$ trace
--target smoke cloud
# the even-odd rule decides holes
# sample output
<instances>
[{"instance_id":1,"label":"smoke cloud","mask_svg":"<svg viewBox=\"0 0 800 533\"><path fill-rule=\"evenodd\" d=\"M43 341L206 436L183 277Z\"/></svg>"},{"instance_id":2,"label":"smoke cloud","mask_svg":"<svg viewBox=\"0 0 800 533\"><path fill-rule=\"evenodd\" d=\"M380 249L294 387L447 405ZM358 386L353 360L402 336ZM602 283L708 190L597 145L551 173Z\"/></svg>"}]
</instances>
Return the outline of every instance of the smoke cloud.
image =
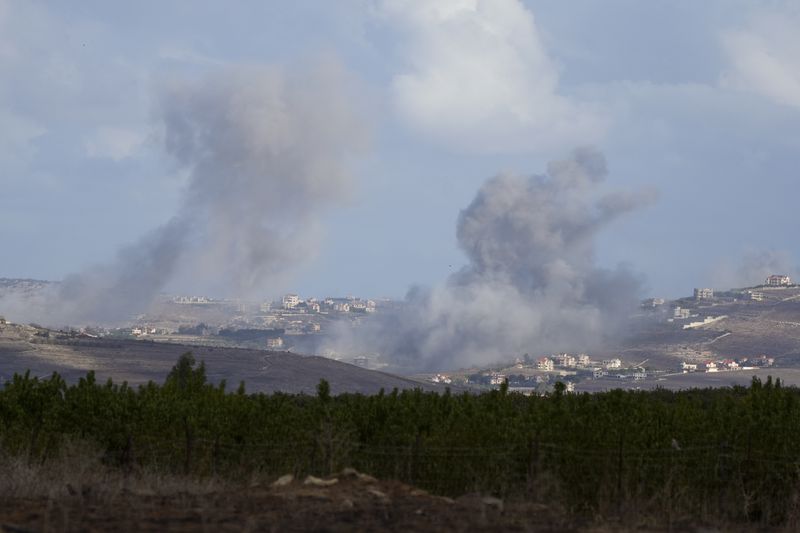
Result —
<instances>
[{"instance_id":1,"label":"smoke cloud","mask_svg":"<svg viewBox=\"0 0 800 533\"><path fill-rule=\"evenodd\" d=\"M170 83L161 92L159 110L165 149L188 171L189 179L181 207L171 220L136 243L121 250L114 261L65 278L57 290L56 304L35 311L35 319L57 324L114 323L144 310L167 283L179 277L203 288L212 285L234 295L271 287L274 292L292 269L312 255L319 238L319 213L346 200L354 185L347 163L364 145L365 131L352 104L354 100L346 71L332 63L322 63L301 71L257 67L224 69L202 79Z\"/></svg>"},{"instance_id":2,"label":"smoke cloud","mask_svg":"<svg viewBox=\"0 0 800 533\"><path fill-rule=\"evenodd\" d=\"M792 255L783 250L746 250L742 255L737 265L732 265L727 262L719 265L713 274L714 283L717 288L724 289L750 287L764 283L765 279L770 275L775 274L788 275L795 279L797 272Z\"/></svg>"},{"instance_id":3,"label":"smoke cloud","mask_svg":"<svg viewBox=\"0 0 800 533\"><path fill-rule=\"evenodd\" d=\"M401 311L377 319L365 329L367 333L351 341L359 348L387 354L401 368L424 370L488 363L498 359L556 350L581 350L595 347L614 334L640 299L641 278L623 266L610 271L594 265L594 236L618 217L654 200L652 191L599 193L598 188L607 175L604 155L592 149L580 148L567 159L550 163L546 176L499 175L483 184L471 204L459 214L456 235L469 263L440 286L429 289L412 288Z\"/></svg>"}]
</instances>

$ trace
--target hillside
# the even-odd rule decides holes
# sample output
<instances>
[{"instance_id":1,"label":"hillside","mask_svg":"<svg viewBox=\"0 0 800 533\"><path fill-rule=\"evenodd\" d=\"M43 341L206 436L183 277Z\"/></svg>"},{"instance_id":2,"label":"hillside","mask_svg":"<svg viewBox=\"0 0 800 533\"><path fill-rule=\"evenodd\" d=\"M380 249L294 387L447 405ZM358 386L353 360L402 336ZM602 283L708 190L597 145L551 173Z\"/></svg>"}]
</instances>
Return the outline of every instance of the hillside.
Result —
<instances>
[{"instance_id":1,"label":"hillside","mask_svg":"<svg viewBox=\"0 0 800 533\"><path fill-rule=\"evenodd\" d=\"M704 301L697 301L687 298L674 302L691 312L690 318L670 320L668 309L652 312L650 317L640 321L638 325L621 344L620 349L623 356L629 360L649 358L651 366L663 368L673 367L681 361L701 361L718 357L749 358L764 355L775 358L775 364L785 368L800 366L800 288L756 288L763 296L763 300L755 301L740 297L725 297ZM707 324L700 324L706 319L714 319Z\"/></svg>"},{"instance_id":2,"label":"hillside","mask_svg":"<svg viewBox=\"0 0 800 533\"><path fill-rule=\"evenodd\" d=\"M369 370L323 357L298 355L293 353L231 348L193 346L142 341L86 338L58 338L57 334L41 328L9 324L0 326L0 381L5 381L15 374L29 369L33 375L44 376L58 371L67 381L75 381L93 369L100 381L110 378L117 382L126 381L132 384L141 384L149 381L162 382L181 354L190 350L198 361L205 361L210 381L217 383L224 379L232 387L236 387L243 379L249 392L270 392L313 393L320 379L327 379L334 393L349 392L376 393L380 390L423 388L427 390L444 390L439 386L380 372ZM42 336L51 332L50 339Z\"/></svg>"}]
</instances>

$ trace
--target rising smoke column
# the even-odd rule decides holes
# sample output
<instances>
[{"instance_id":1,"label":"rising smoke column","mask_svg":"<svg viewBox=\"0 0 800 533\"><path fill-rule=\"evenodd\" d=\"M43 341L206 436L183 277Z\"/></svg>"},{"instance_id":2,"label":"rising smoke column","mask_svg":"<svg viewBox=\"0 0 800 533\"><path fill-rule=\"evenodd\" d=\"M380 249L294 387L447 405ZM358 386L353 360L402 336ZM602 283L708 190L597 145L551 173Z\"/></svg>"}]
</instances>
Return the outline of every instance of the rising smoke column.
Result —
<instances>
[{"instance_id":1,"label":"rising smoke column","mask_svg":"<svg viewBox=\"0 0 800 533\"><path fill-rule=\"evenodd\" d=\"M597 346L606 337L614 334L626 315L638 303L641 279L623 267L611 270L596 267L594 261L594 239L599 231L623 214L651 201L652 192L599 194L598 187L607 175L605 157L591 148L576 149L569 159L552 162L544 176L499 175L485 182L470 205L460 213L457 226L457 240L469 263L444 284L430 289L416 288L409 293L403 310L375 322L366 337L368 346L390 356L398 366L418 370L487 363L503 358L555 350L579 350Z\"/></svg>"},{"instance_id":2,"label":"rising smoke column","mask_svg":"<svg viewBox=\"0 0 800 533\"><path fill-rule=\"evenodd\" d=\"M57 303L45 320L54 323L119 322L145 309L168 282L177 276L242 295L270 284L274 291L289 272L312 255L319 240L319 212L341 203L353 188L347 162L364 145L365 133L352 103L354 99L345 71L333 63L322 63L301 72L259 67L224 69L202 79L171 83L161 93L159 112L166 149L189 173L189 182L180 209L168 223L119 252L115 261L68 277L60 286Z\"/></svg>"}]
</instances>

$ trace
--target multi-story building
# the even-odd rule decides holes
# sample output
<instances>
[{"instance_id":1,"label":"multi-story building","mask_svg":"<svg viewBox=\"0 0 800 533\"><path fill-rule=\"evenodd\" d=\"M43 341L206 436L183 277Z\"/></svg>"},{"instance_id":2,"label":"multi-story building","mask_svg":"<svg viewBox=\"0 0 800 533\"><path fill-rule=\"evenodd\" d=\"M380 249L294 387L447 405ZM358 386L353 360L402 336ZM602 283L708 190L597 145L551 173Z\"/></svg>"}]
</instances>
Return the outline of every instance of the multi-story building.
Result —
<instances>
[{"instance_id":1,"label":"multi-story building","mask_svg":"<svg viewBox=\"0 0 800 533\"><path fill-rule=\"evenodd\" d=\"M567 368L575 367L577 363L576 357L566 353L556 356L556 360L559 365L563 367L569 367Z\"/></svg>"},{"instance_id":2,"label":"multi-story building","mask_svg":"<svg viewBox=\"0 0 800 533\"><path fill-rule=\"evenodd\" d=\"M682 308L678 306L676 306L673 311L673 317L679 319L685 319L690 317L691 310Z\"/></svg>"},{"instance_id":3,"label":"multi-story building","mask_svg":"<svg viewBox=\"0 0 800 533\"><path fill-rule=\"evenodd\" d=\"M282 304L284 309L292 309L296 307L300 302L300 297L296 294L286 294L282 300Z\"/></svg>"},{"instance_id":4,"label":"multi-story building","mask_svg":"<svg viewBox=\"0 0 800 533\"><path fill-rule=\"evenodd\" d=\"M763 292L755 291L747 291L746 294L747 298L752 301L763 301L764 299L764 294Z\"/></svg>"},{"instance_id":5,"label":"multi-story building","mask_svg":"<svg viewBox=\"0 0 800 533\"><path fill-rule=\"evenodd\" d=\"M537 360L537 369L542 370L550 371L554 370L554 365L553 360L547 357L542 357Z\"/></svg>"},{"instance_id":6,"label":"multi-story building","mask_svg":"<svg viewBox=\"0 0 800 533\"><path fill-rule=\"evenodd\" d=\"M694 298L697 300L706 300L714 298L714 294L713 289L707 288L694 288Z\"/></svg>"},{"instance_id":7,"label":"multi-story building","mask_svg":"<svg viewBox=\"0 0 800 533\"><path fill-rule=\"evenodd\" d=\"M788 286L792 284L791 279L788 275L771 275L766 278L765 285L772 286Z\"/></svg>"}]
</instances>

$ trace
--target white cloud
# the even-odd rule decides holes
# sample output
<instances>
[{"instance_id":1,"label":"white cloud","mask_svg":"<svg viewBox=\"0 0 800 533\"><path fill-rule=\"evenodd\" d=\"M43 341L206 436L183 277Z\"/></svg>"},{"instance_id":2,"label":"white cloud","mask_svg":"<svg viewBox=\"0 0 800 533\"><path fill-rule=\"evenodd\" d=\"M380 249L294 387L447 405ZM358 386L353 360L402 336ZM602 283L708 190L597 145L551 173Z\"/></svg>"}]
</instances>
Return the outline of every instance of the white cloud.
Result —
<instances>
[{"instance_id":1,"label":"white cloud","mask_svg":"<svg viewBox=\"0 0 800 533\"><path fill-rule=\"evenodd\" d=\"M603 135L605 121L593 106L575 101L559 92L559 73L556 65L547 54L532 14L517 0L451 0L432 2L425 0L385 0L378 11L402 34L401 55L408 69L393 76L392 89L395 106L402 119L424 134L457 148L487 152L532 151L547 150L567 144L595 142Z\"/></svg>"},{"instance_id":2,"label":"white cloud","mask_svg":"<svg viewBox=\"0 0 800 533\"><path fill-rule=\"evenodd\" d=\"M722 34L722 44L730 64L721 81L724 87L750 91L760 94L779 104L800 108L800 33L796 32L800 24L800 12L797 8L787 7L782 10L759 13L751 17L746 27L727 31Z\"/></svg>"}]
</instances>

